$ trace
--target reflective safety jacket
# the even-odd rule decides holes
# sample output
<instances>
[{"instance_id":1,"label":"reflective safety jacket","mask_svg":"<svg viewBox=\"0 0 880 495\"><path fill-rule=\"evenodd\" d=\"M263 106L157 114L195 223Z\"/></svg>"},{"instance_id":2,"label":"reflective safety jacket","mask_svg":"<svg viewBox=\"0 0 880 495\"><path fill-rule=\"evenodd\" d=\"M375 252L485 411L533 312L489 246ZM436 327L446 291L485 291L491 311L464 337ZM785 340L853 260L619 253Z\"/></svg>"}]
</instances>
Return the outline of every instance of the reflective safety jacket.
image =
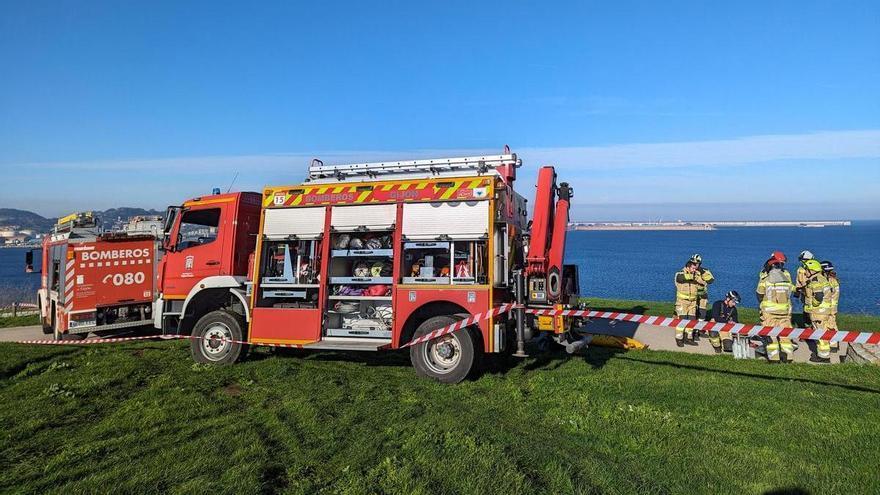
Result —
<instances>
[{"instance_id":1,"label":"reflective safety jacket","mask_svg":"<svg viewBox=\"0 0 880 495\"><path fill-rule=\"evenodd\" d=\"M828 280L831 285L832 293L832 314L836 314L838 309L840 290L839 279L836 277L828 277Z\"/></svg>"},{"instance_id":2,"label":"reflective safety jacket","mask_svg":"<svg viewBox=\"0 0 880 495\"><path fill-rule=\"evenodd\" d=\"M706 298L708 294L708 285L713 283L715 279L711 272L708 269L700 268L697 273L696 276L702 279L702 281L706 284L699 287L697 294L699 298Z\"/></svg>"},{"instance_id":3,"label":"reflective safety jacket","mask_svg":"<svg viewBox=\"0 0 880 495\"><path fill-rule=\"evenodd\" d=\"M787 271L773 268L767 273L762 271L759 275L759 281L756 290L760 304L761 311L767 314L776 315L790 315L792 307L790 299L794 289L791 279L791 274Z\"/></svg>"},{"instance_id":4,"label":"reflective safety jacket","mask_svg":"<svg viewBox=\"0 0 880 495\"><path fill-rule=\"evenodd\" d=\"M698 292L700 288L705 286L705 282L701 278L698 273L692 274L683 270L676 273L675 277L676 295L676 301L696 301L698 298Z\"/></svg>"},{"instance_id":5,"label":"reflective safety jacket","mask_svg":"<svg viewBox=\"0 0 880 495\"><path fill-rule=\"evenodd\" d=\"M833 288L827 277L821 273L815 273L808 278L804 293L804 311L814 316L824 315L828 315L832 314L833 304Z\"/></svg>"}]
</instances>

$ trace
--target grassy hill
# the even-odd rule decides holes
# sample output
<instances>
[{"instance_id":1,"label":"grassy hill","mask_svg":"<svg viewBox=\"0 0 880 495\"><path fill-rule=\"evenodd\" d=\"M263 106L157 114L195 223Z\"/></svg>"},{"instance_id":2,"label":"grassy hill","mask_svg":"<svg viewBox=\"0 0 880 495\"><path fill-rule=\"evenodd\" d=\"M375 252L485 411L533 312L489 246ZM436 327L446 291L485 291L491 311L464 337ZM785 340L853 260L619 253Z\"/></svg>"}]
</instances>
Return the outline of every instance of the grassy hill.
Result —
<instances>
[{"instance_id":1,"label":"grassy hill","mask_svg":"<svg viewBox=\"0 0 880 495\"><path fill-rule=\"evenodd\" d=\"M794 489L832 493L873 493L877 486L876 467L880 461L880 366L769 365L765 362L652 351L619 352L595 347L579 357L551 353L503 363L475 380L451 387L416 378L404 354L311 353L287 357L262 347L246 361L226 368L193 364L184 342L152 342L96 347L32 347L0 343L0 491L76 493L95 492L341 493L756 493Z\"/></svg>"}]
</instances>

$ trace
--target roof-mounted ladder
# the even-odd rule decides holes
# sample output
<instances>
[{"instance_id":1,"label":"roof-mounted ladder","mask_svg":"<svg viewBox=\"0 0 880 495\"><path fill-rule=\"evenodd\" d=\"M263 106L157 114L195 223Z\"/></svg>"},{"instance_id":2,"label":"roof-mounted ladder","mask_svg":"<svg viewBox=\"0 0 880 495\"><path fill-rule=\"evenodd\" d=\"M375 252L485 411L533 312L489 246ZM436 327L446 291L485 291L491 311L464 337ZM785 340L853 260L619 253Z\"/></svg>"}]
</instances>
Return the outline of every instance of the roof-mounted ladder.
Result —
<instances>
[{"instance_id":1,"label":"roof-mounted ladder","mask_svg":"<svg viewBox=\"0 0 880 495\"><path fill-rule=\"evenodd\" d=\"M497 173L496 167L507 165L521 166L521 162L514 153L509 153L509 149L504 149L508 154L467 157L432 159L335 165L326 165L318 159L313 160L309 167L309 175L307 181L323 183L351 180L372 180L447 177L458 176L477 176Z\"/></svg>"}]
</instances>

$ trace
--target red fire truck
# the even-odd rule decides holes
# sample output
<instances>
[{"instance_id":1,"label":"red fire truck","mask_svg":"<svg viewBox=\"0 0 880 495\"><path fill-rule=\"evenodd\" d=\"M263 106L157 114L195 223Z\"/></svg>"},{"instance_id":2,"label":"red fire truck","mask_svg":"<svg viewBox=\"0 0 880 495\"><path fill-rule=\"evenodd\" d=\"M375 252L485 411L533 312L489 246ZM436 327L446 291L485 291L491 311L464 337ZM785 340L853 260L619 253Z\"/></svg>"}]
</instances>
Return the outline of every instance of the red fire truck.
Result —
<instances>
[{"instance_id":1,"label":"red fire truck","mask_svg":"<svg viewBox=\"0 0 880 495\"><path fill-rule=\"evenodd\" d=\"M398 349L419 336L506 303L516 302L533 307L568 307L577 298L577 267L562 265L571 189L566 183L557 184L553 167L539 170L533 221L528 220L526 200L513 189L520 160L506 149L503 155L330 166L316 160L310 165L308 178L304 183L265 188L262 194L247 192L199 197L168 209L158 277L160 292L153 306L154 325L165 333L192 335L191 352L197 362L232 363L241 357L248 344L287 344L309 349L362 350ZM529 318L521 309L479 321L454 333L408 348L417 373L445 382L460 382L475 368L483 354L515 350L520 354L533 329L547 331L562 343L578 340L569 319L558 317Z\"/></svg>"},{"instance_id":2,"label":"red fire truck","mask_svg":"<svg viewBox=\"0 0 880 495\"><path fill-rule=\"evenodd\" d=\"M152 321L152 304L155 297L154 285L157 262L157 239L155 235L100 232L92 213L76 213L58 220L54 232L43 239L41 287L38 291L38 300L44 333L53 334L56 339L82 339L90 332L108 331L148 324Z\"/></svg>"}]
</instances>

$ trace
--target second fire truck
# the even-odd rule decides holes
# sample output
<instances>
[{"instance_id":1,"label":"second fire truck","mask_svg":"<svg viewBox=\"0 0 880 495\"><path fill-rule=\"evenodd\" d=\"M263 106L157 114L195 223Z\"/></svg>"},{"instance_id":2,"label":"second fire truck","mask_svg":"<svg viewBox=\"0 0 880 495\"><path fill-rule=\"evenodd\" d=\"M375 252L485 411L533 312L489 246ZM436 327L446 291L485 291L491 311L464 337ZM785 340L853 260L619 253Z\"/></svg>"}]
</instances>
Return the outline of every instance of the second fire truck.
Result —
<instances>
[{"instance_id":1,"label":"second fire truck","mask_svg":"<svg viewBox=\"0 0 880 495\"><path fill-rule=\"evenodd\" d=\"M445 382L459 382L473 371L485 353L521 352L533 329L550 332L561 344L576 339L569 319L558 317L529 318L521 307L566 308L577 298L577 268L562 264L571 188L557 180L553 167L539 169L533 218L529 221L526 200L513 189L521 160L507 150L502 155L330 166L313 160L305 183L268 187L261 193L216 194L193 199L168 209L158 275L159 295L153 306L154 325L165 333L192 335L191 353L198 362L230 363L240 359L249 344L288 344L306 349L371 350L396 349L419 337L474 315L483 315L502 304L518 302L519 308L408 349L416 373Z\"/></svg>"}]
</instances>

